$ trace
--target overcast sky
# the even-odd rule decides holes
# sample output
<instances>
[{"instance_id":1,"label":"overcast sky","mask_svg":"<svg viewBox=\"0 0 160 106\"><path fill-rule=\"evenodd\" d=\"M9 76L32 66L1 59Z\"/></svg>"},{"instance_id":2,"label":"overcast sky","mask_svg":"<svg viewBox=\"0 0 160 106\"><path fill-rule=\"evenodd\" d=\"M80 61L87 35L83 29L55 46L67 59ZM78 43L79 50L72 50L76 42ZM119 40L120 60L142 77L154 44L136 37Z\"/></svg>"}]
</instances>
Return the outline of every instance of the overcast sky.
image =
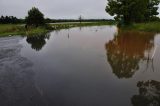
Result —
<instances>
[{"instance_id":1,"label":"overcast sky","mask_svg":"<svg viewBox=\"0 0 160 106\"><path fill-rule=\"evenodd\" d=\"M107 0L0 0L0 15L10 15L15 16L19 18L23 18L27 15L27 11L33 7L34 6L39 8L45 15L45 17L54 18L72 18L76 19L81 15L85 18L111 18L107 13L106 15L105 9L107 2Z\"/></svg>"}]
</instances>

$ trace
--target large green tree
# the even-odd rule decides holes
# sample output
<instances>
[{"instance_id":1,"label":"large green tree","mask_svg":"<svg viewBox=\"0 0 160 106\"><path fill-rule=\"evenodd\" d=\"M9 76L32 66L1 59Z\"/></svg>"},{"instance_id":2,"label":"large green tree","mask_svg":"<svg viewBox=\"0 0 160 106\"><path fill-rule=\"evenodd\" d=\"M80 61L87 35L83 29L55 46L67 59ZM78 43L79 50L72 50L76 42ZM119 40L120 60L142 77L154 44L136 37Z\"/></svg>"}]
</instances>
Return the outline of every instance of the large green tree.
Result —
<instances>
[{"instance_id":1,"label":"large green tree","mask_svg":"<svg viewBox=\"0 0 160 106\"><path fill-rule=\"evenodd\" d=\"M45 24L45 21L43 13L40 12L38 8L33 7L32 9L28 11L28 15L25 20L26 20L26 24L29 26L36 26L37 27Z\"/></svg>"},{"instance_id":2,"label":"large green tree","mask_svg":"<svg viewBox=\"0 0 160 106\"><path fill-rule=\"evenodd\" d=\"M110 15L115 17L115 19L124 23L137 22L142 22L151 20L156 17L159 13L157 12L159 3L160 3L160 0L108 0L108 5L106 7L106 12L110 14Z\"/></svg>"}]
</instances>

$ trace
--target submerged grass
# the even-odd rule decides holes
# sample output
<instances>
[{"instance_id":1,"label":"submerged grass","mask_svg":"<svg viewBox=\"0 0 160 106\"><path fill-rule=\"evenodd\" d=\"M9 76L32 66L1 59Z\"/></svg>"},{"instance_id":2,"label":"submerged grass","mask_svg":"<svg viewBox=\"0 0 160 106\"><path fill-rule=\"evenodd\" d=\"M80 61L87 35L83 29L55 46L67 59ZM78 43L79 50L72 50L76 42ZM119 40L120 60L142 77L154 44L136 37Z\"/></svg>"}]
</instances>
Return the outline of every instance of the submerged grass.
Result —
<instances>
[{"instance_id":1,"label":"submerged grass","mask_svg":"<svg viewBox=\"0 0 160 106\"><path fill-rule=\"evenodd\" d=\"M83 27L92 26L96 26L109 25L113 25L117 24L113 21L108 22L110 21L107 22L105 21L103 22L87 22L77 23L79 22L75 23L68 23L64 24L66 23L51 24L50 24L53 28L55 30L62 29L66 29L74 27Z\"/></svg>"},{"instance_id":2,"label":"submerged grass","mask_svg":"<svg viewBox=\"0 0 160 106\"><path fill-rule=\"evenodd\" d=\"M160 22L150 22L146 23L140 23L134 24L130 26L126 26L121 29L130 30L134 30L141 31L149 32L153 32L157 33L155 32L159 33L160 31Z\"/></svg>"},{"instance_id":3,"label":"submerged grass","mask_svg":"<svg viewBox=\"0 0 160 106\"><path fill-rule=\"evenodd\" d=\"M46 33L50 30L48 30L43 27L39 27L37 28L33 28L26 31L26 35L31 36L37 35L41 35Z\"/></svg>"}]
</instances>

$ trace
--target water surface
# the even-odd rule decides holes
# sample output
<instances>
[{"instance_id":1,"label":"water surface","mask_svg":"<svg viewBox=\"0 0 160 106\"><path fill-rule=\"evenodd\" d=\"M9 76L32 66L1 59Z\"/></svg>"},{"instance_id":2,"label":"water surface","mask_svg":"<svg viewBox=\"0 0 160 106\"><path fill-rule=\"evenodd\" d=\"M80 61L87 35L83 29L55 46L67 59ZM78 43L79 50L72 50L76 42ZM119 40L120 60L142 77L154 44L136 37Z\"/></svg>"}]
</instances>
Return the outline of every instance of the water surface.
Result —
<instances>
[{"instance_id":1,"label":"water surface","mask_svg":"<svg viewBox=\"0 0 160 106\"><path fill-rule=\"evenodd\" d=\"M18 37L0 38L0 105L7 106L47 106L133 106L142 106L153 105L157 106L160 105L160 57L160 35L158 34L118 30L115 26L101 26L97 27L75 28L57 31L54 31L43 36L35 37Z\"/></svg>"}]
</instances>

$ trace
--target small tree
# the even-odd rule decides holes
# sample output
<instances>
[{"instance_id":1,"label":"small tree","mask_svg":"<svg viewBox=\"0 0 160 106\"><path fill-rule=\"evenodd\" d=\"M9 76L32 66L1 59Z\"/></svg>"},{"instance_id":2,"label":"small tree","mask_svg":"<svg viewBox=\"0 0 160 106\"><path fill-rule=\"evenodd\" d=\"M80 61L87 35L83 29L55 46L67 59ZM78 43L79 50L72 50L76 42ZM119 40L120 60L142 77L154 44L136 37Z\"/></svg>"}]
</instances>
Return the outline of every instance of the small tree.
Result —
<instances>
[{"instance_id":1,"label":"small tree","mask_svg":"<svg viewBox=\"0 0 160 106\"><path fill-rule=\"evenodd\" d=\"M28 15L25 20L28 27L29 26L35 26L36 27L44 25L45 23L44 15L40 12L38 8L33 7L32 9L28 11Z\"/></svg>"},{"instance_id":2,"label":"small tree","mask_svg":"<svg viewBox=\"0 0 160 106\"><path fill-rule=\"evenodd\" d=\"M82 16L80 14L79 19L78 17L80 24L82 21Z\"/></svg>"}]
</instances>

